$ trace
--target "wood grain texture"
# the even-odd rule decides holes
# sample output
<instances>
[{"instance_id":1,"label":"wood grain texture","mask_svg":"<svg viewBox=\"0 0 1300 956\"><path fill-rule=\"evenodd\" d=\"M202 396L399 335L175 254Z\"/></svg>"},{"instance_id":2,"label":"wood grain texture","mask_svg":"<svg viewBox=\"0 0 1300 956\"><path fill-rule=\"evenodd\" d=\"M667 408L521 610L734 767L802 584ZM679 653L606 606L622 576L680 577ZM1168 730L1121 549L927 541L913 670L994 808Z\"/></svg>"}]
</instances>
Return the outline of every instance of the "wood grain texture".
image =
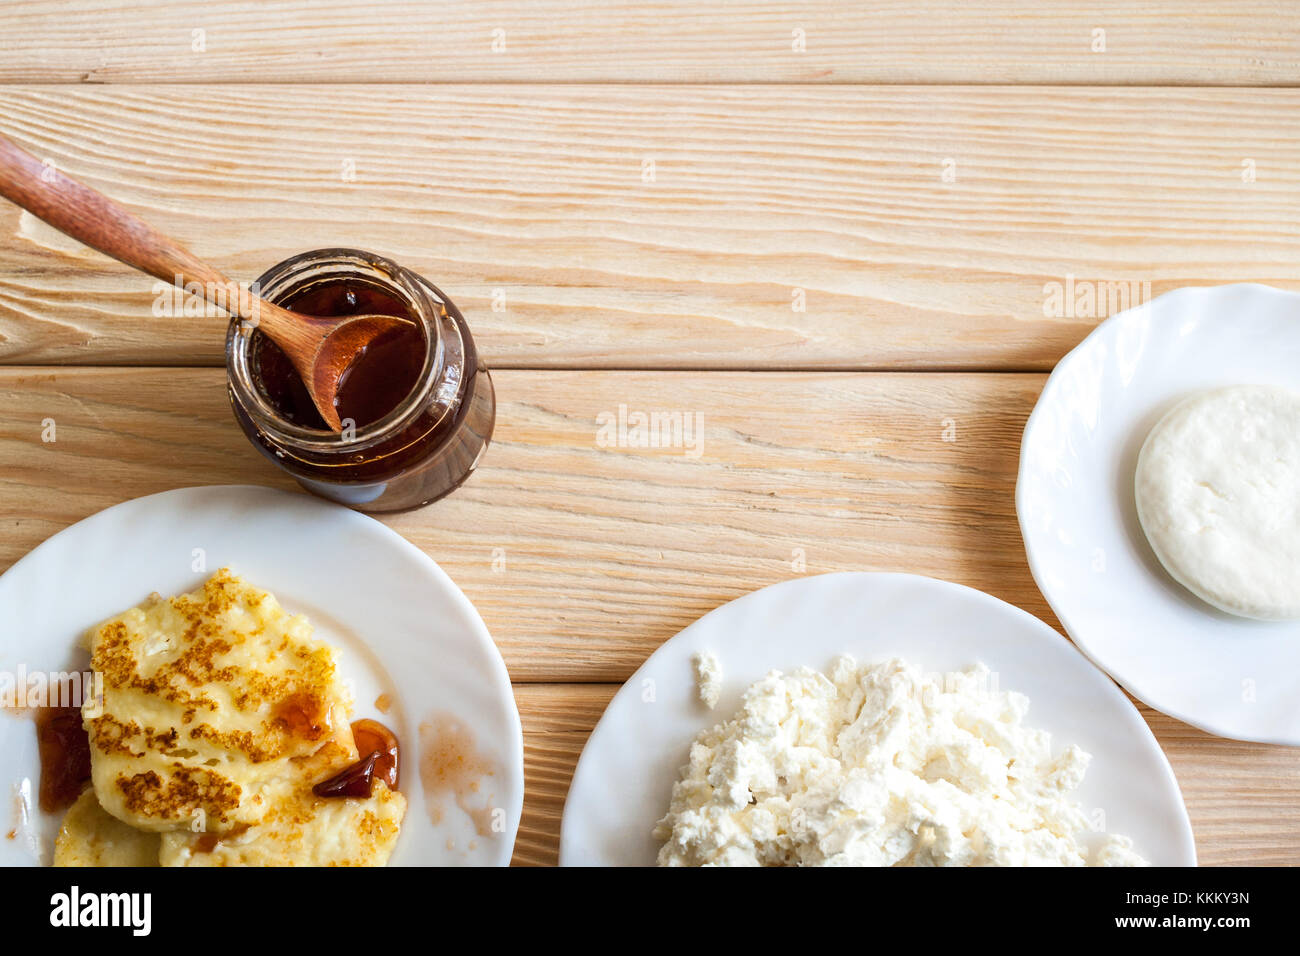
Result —
<instances>
[{"instance_id":1,"label":"wood grain texture","mask_svg":"<svg viewBox=\"0 0 1300 956\"><path fill-rule=\"evenodd\" d=\"M0 87L0 129L40 156L128 205L236 279L251 280L270 264L306 248L351 244L389 255L437 282L466 312L489 362L497 367L1045 370L1122 302L1181 286L1255 280L1300 290L1300 91L897 87L331 87ZM30 364L219 364L223 323L220 314L156 317L151 281L68 241L5 203L0 212L0 362ZM1052 289L1076 281L1076 308L1053 301Z\"/></svg>"},{"instance_id":2,"label":"wood grain texture","mask_svg":"<svg viewBox=\"0 0 1300 956\"><path fill-rule=\"evenodd\" d=\"M700 614L753 588L794 576L795 548L803 548L808 572L870 568L918 571L984 588L1053 622L1024 565L1012 504L1017 436L1043 379L1034 375L549 372L513 371L496 375L501 404L497 438L479 473L450 500L386 522L439 561L479 607L510 667L525 730L527 794L515 861L542 865L555 862L564 794L582 746L614 689L653 649ZM0 371L0 516L0 570L60 528L120 500L187 484L247 481L288 486L249 447L230 420L220 371L208 369L11 369ZM1223 741L1143 709L1179 776L1205 864L1300 863L1300 750ZM632 410L685 410L703 415L704 439L698 459L674 449L599 448L595 416L622 403ZM41 442L44 419L54 419L56 442ZM957 440L942 441L947 419ZM493 571L494 548L506 563Z\"/></svg>"},{"instance_id":3,"label":"wood grain texture","mask_svg":"<svg viewBox=\"0 0 1300 956\"><path fill-rule=\"evenodd\" d=\"M1013 493L1021 429L1044 379L1036 374L688 373L507 371L494 376L499 403L496 435L479 472L454 495L430 508L385 519L385 523L437 559L480 609L516 681L622 681L661 643L706 611L754 589L804 573L877 569L926 573L981 588L1054 622L1027 570L1014 510ZM223 370L209 369L0 369L0 456L6 480L0 503L0 570L61 527L124 499L186 485L233 483L293 484L253 450L231 418ZM700 439L665 448L601 447L600 416L619 416L620 405L631 413L681 413ZM57 441L41 441L45 420L55 422Z\"/></svg>"},{"instance_id":4,"label":"wood grain texture","mask_svg":"<svg viewBox=\"0 0 1300 956\"><path fill-rule=\"evenodd\" d=\"M582 749L618 685L596 684L514 684L515 696L524 730L525 768L525 801L513 861L514 865L553 866L558 863L560 830L565 798Z\"/></svg>"},{"instance_id":5,"label":"wood grain texture","mask_svg":"<svg viewBox=\"0 0 1300 956\"><path fill-rule=\"evenodd\" d=\"M1300 65L1294 7L1283 0L1253 0L1225 5L1209 0L1149 0L1139 5L1112 0L1086 4L1044 4L1026 0L985 0L981 3L821 0L796 5L770 0L735 0L706 6L684 0L623 0L594 4L468 0L432 3L415 0L299 0L255 3L218 0L161 3L101 2L70 5L63 0L33 0L5 5L0 36L0 82L134 82L365 81L436 82L497 81L909 83L1294 84ZM1104 52L1094 51L1096 29L1105 30ZM805 33L804 52L795 52L795 29Z\"/></svg>"},{"instance_id":6,"label":"wood grain texture","mask_svg":"<svg viewBox=\"0 0 1300 956\"><path fill-rule=\"evenodd\" d=\"M1146 707L1139 708L1171 762L1188 808L1197 844L1198 862L1202 865L1300 865L1300 749L1238 742L1212 737ZM520 865L554 865L558 859L558 841L564 798L583 746L618 684L520 685L515 690L525 732L526 800L514 861Z\"/></svg>"}]
</instances>

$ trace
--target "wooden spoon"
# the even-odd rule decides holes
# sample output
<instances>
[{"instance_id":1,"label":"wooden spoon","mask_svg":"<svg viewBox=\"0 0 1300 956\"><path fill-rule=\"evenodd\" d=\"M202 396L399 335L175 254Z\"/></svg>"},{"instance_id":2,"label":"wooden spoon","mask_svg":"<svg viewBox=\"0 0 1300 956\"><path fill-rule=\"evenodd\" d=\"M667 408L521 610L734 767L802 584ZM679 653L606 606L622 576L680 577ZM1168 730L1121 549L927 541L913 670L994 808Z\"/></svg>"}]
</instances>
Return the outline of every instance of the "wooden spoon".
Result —
<instances>
[{"instance_id":1,"label":"wooden spoon","mask_svg":"<svg viewBox=\"0 0 1300 956\"><path fill-rule=\"evenodd\" d=\"M196 282L204 298L263 331L286 354L305 386L322 419L336 433L343 429L335 404L342 376L378 335L400 326L397 318L381 315L319 317L296 313L259 298L149 226L104 195L58 172L0 135L0 194L73 238L149 275L192 289Z\"/></svg>"}]
</instances>

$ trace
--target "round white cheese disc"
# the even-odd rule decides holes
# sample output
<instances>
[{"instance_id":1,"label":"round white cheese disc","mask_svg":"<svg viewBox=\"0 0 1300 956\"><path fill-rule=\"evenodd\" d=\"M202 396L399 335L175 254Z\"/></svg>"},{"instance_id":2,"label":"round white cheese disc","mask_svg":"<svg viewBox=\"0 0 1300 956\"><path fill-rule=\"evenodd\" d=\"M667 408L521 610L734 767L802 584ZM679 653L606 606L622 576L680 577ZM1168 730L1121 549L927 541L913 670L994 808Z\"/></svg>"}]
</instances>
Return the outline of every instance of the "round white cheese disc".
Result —
<instances>
[{"instance_id":1,"label":"round white cheese disc","mask_svg":"<svg viewBox=\"0 0 1300 956\"><path fill-rule=\"evenodd\" d=\"M1147 438L1139 456L1134 486L1140 523L1158 559L1176 580L1209 604L1236 615L1269 620L1300 618L1300 394L1270 386L1236 386L1198 394L1181 402L1160 420Z\"/></svg>"}]
</instances>

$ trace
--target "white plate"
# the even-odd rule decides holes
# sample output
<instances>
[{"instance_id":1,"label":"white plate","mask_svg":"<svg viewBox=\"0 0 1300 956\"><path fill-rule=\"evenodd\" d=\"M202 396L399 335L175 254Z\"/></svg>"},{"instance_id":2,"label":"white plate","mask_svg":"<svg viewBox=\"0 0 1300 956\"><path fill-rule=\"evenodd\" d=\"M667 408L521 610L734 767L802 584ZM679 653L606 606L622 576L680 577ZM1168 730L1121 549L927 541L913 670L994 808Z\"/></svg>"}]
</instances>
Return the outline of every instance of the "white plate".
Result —
<instances>
[{"instance_id":1,"label":"white plate","mask_svg":"<svg viewBox=\"0 0 1300 956\"><path fill-rule=\"evenodd\" d=\"M1216 735L1300 746L1300 622L1259 622L1229 615L1206 604L1175 582L1156 559L1137 520L1133 490L1137 455L1150 429L1176 402L1199 390L1235 384L1268 384L1300 389L1300 296L1258 285L1181 289L1108 319L1060 362L1049 379L1024 430L1017 487L1017 510L1031 570L1039 587L1076 645L1139 699L1157 709Z\"/></svg>"},{"instance_id":2,"label":"white plate","mask_svg":"<svg viewBox=\"0 0 1300 956\"><path fill-rule=\"evenodd\" d=\"M1189 822L1173 772L1144 721L1119 689L1054 630L1027 613L979 591L913 574L836 573L789 581L757 591L710 612L658 649L615 696L584 748L562 816L561 865L653 865L658 848L651 831L668 808L672 788L696 735L738 710L744 689L773 669L788 671L805 664L824 670L838 654L848 652L864 663L900 656L927 672L957 670L982 661L997 675L999 689L1027 693L1031 703L1026 725L1050 731L1056 751L1073 742L1095 757L1077 797L1086 810L1103 810L1107 831L1132 836L1138 851L1156 865L1195 865L1195 849ZM720 660L724 684L717 710L709 711L697 699L691 657L699 651L712 651Z\"/></svg>"},{"instance_id":3,"label":"white plate","mask_svg":"<svg viewBox=\"0 0 1300 956\"><path fill-rule=\"evenodd\" d=\"M222 566L274 594L286 610L308 614L316 634L342 650L342 672L356 687L356 716L377 718L395 730L403 746L402 789L410 803L391 865L506 865L511 857L523 796L522 732L507 672L487 629L468 599L428 556L374 519L305 495L248 486L185 488L125 502L77 523L40 545L0 578L0 671L63 671L86 659L74 649L85 629L140 602L153 591L168 595L191 591ZM501 830L485 838L454 799L427 800L420 781L420 723L445 714L455 718L474 735L478 751L497 768L481 785L486 806L500 809ZM0 710L0 779L7 790L27 779L34 795L40 775L33 721ZM31 833L36 851L48 864L59 819L35 810ZM0 840L0 865L37 864L25 833L15 840ZM385 691L394 701L388 714L380 714L372 702ZM441 823L432 822L430 801L444 805Z\"/></svg>"}]
</instances>

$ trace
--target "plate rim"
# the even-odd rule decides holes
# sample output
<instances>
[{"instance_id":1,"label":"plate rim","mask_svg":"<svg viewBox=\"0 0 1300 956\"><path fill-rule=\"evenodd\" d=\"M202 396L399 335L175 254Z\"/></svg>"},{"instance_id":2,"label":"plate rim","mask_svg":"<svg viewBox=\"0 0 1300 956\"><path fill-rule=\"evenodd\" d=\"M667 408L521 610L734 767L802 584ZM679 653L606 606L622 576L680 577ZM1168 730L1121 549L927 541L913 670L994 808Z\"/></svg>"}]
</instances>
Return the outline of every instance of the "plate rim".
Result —
<instances>
[{"instance_id":1,"label":"plate rim","mask_svg":"<svg viewBox=\"0 0 1300 956\"><path fill-rule=\"evenodd\" d=\"M1078 653L1082 663L1094 670L1107 688L1105 692L1118 704L1147 750L1155 756L1165 784L1177 795L1181 814L1180 847L1192 866L1198 866L1195 835L1182 791L1167 755L1140 712L1110 675L1081 653L1074 642L1028 611L982 590L944 579L917 573L889 571L837 571L793 577L758 588L723 603L705 613L659 645L623 683L611 698L585 743L569 785L562 812L558 866L600 865L572 862L570 831L570 799L591 751L592 745L603 729L613 725L607 719L616 700L636 685L642 674L670 644L695 629L702 629L704 623L733 605L760 600L771 591L795 589L812 581L828 581L832 579L883 581L902 579L910 583L921 583L981 601L1004 612L1009 610L1043 635L1043 639L1054 639L1066 653Z\"/></svg>"},{"instance_id":2,"label":"plate rim","mask_svg":"<svg viewBox=\"0 0 1300 956\"><path fill-rule=\"evenodd\" d=\"M508 738L503 758L519 782L518 799L514 801L508 817L511 822L507 840L502 840L502 860L495 865L509 866L515 851L527 785L524 764L522 723L511 680L501 652L477 609L461 589L431 556L375 517L306 493L248 483L226 483L182 486L119 501L75 521L47 537L24 554L0 575L0 581L25 564L36 561L42 551L51 550L57 540L117 510L140 506L155 499L176 497L205 492L222 492L234 495L250 494L267 498L290 498L296 503L329 510L338 518L375 531L443 585L445 590L474 624L474 639L482 645L493 672L493 682L505 685L506 692L502 698L508 718ZM440 866L436 862L422 865Z\"/></svg>"},{"instance_id":3,"label":"plate rim","mask_svg":"<svg viewBox=\"0 0 1300 956\"><path fill-rule=\"evenodd\" d=\"M1043 582L1046 577L1041 552L1036 552L1032 534L1028 531L1024 502L1027 467L1025 450L1031 439L1031 433L1045 413L1044 406L1050 390L1061 388L1067 365L1079 361L1103 334L1111 334L1122 325L1136 320L1137 316L1153 312L1152 304L1162 300L1198 296L1226 295L1236 293L1294 299L1300 308L1300 294L1261 283L1241 282L1204 286L1183 286L1169 291L1146 302L1108 317L1099 323L1057 362L1044 384L1023 429L1018 449L1017 479L1014 498L1018 525L1030 572L1036 586L1078 650L1121 687L1148 706L1187 725L1222 739L1295 747L1300 745L1300 736L1264 734L1245 734L1225 729L1215 720L1197 717L1179 708L1157 703L1133 678L1103 664L1081 633L1080 629L1063 610Z\"/></svg>"}]
</instances>

